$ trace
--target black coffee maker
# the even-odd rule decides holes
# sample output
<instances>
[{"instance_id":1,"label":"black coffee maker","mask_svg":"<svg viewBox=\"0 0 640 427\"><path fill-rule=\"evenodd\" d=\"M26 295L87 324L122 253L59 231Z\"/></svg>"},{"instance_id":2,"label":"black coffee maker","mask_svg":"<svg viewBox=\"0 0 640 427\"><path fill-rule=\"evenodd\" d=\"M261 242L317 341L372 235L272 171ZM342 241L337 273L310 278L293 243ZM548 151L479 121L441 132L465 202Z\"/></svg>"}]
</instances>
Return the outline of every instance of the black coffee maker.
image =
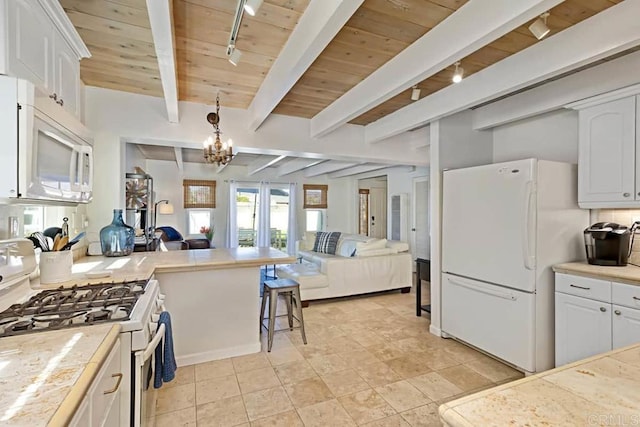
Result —
<instances>
[{"instance_id":1,"label":"black coffee maker","mask_svg":"<svg viewBox=\"0 0 640 427\"><path fill-rule=\"evenodd\" d=\"M599 222L584 230L584 236L585 246L588 262L590 264L605 266L623 266L627 265L628 260L630 239L631 233L628 227L609 222Z\"/></svg>"}]
</instances>

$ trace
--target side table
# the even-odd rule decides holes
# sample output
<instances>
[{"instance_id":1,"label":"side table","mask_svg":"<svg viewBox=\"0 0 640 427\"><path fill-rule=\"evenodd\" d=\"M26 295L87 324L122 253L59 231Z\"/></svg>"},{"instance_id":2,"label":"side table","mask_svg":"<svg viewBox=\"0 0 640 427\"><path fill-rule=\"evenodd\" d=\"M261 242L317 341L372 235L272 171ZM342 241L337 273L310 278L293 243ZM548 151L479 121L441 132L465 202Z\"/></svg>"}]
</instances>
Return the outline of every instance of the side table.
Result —
<instances>
[{"instance_id":1,"label":"side table","mask_svg":"<svg viewBox=\"0 0 640 427\"><path fill-rule=\"evenodd\" d=\"M416 316L421 316L423 311L430 313L431 311L431 304L423 305L421 303L421 280L430 281L430 260L418 258L416 260Z\"/></svg>"}]
</instances>

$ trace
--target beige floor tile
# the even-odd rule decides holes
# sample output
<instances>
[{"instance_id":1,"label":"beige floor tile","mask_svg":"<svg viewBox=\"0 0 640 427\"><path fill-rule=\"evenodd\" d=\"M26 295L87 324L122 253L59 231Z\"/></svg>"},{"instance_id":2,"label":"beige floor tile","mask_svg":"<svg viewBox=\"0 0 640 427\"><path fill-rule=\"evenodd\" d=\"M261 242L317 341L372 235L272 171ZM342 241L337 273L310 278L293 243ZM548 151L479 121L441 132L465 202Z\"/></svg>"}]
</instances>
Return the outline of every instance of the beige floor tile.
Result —
<instances>
[{"instance_id":1,"label":"beige floor tile","mask_svg":"<svg viewBox=\"0 0 640 427\"><path fill-rule=\"evenodd\" d=\"M371 388L357 373L354 369L349 369L347 370L331 373L321 376L322 379L336 397L342 396Z\"/></svg>"},{"instance_id":2,"label":"beige floor tile","mask_svg":"<svg viewBox=\"0 0 640 427\"><path fill-rule=\"evenodd\" d=\"M337 353L347 364L350 367L354 367L364 365L370 363L380 362L380 360L374 356L371 352L363 348L364 349L353 350L346 352Z\"/></svg>"},{"instance_id":3,"label":"beige floor tile","mask_svg":"<svg viewBox=\"0 0 640 427\"><path fill-rule=\"evenodd\" d=\"M181 410L165 413L167 414L158 415L155 420L155 427L196 427L196 410L195 406L192 406Z\"/></svg>"},{"instance_id":4,"label":"beige floor tile","mask_svg":"<svg viewBox=\"0 0 640 427\"><path fill-rule=\"evenodd\" d=\"M296 411L292 410L287 412L282 413L269 417L260 419L251 423L251 427L305 427Z\"/></svg>"},{"instance_id":5,"label":"beige floor tile","mask_svg":"<svg viewBox=\"0 0 640 427\"><path fill-rule=\"evenodd\" d=\"M412 356L406 356L395 359L388 360L384 362L395 372L403 378L409 378L421 375L430 372L431 370L421 358Z\"/></svg>"},{"instance_id":6,"label":"beige floor tile","mask_svg":"<svg viewBox=\"0 0 640 427\"><path fill-rule=\"evenodd\" d=\"M333 354L329 355L323 356L318 356L307 359L309 363L317 373L321 375L344 370L348 368L349 366L346 361L337 354Z\"/></svg>"},{"instance_id":7,"label":"beige floor tile","mask_svg":"<svg viewBox=\"0 0 640 427\"><path fill-rule=\"evenodd\" d=\"M363 425L369 427L411 427L410 424L405 421L401 416L398 414L393 416L374 421Z\"/></svg>"},{"instance_id":8,"label":"beige floor tile","mask_svg":"<svg viewBox=\"0 0 640 427\"><path fill-rule=\"evenodd\" d=\"M390 416L395 414L396 412L382 397L373 390L369 389L342 397L338 399L347 412L354 420L358 424L362 424Z\"/></svg>"},{"instance_id":9,"label":"beige floor tile","mask_svg":"<svg viewBox=\"0 0 640 427\"><path fill-rule=\"evenodd\" d=\"M195 406L196 398L195 384L186 384L169 388L161 388L158 392L156 407L156 414L159 415Z\"/></svg>"},{"instance_id":10,"label":"beige floor tile","mask_svg":"<svg viewBox=\"0 0 640 427\"><path fill-rule=\"evenodd\" d=\"M396 411L400 412L431 403L431 400L406 380L375 388L376 392L382 396Z\"/></svg>"},{"instance_id":11,"label":"beige floor tile","mask_svg":"<svg viewBox=\"0 0 640 427\"><path fill-rule=\"evenodd\" d=\"M454 359L461 363L465 363L482 358L488 357L482 353L465 345L453 340L444 340L443 350L449 354Z\"/></svg>"},{"instance_id":12,"label":"beige floor tile","mask_svg":"<svg viewBox=\"0 0 640 427\"><path fill-rule=\"evenodd\" d=\"M435 349L419 353L419 356L424 362L431 370L438 370L458 365L461 363L452 357L450 353L447 352L443 349Z\"/></svg>"},{"instance_id":13,"label":"beige floor tile","mask_svg":"<svg viewBox=\"0 0 640 427\"><path fill-rule=\"evenodd\" d=\"M195 365L191 365L187 366L179 367L176 371L176 375L173 381L162 384L164 388L169 388L181 385L190 384L195 382Z\"/></svg>"},{"instance_id":14,"label":"beige floor tile","mask_svg":"<svg viewBox=\"0 0 640 427\"><path fill-rule=\"evenodd\" d=\"M305 359L302 355L295 347L291 345L290 347L278 348L274 347L270 353L267 353L267 357L272 366L274 366Z\"/></svg>"},{"instance_id":15,"label":"beige floor tile","mask_svg":"<svg viewBox=\"0 0 640 427\"><path fill-rule=\"evenodd\" d=\"M299 382L311 378L317 377L317 373L305 359L300 361L292 362L274 367L275 372L282 384L289 384Z\"/></svg>"},{"instance_id":16,"label":"beige floor tile","mask_svg":"<svg viewBox=\"0 0 640 427\"><path fill-rule=\"evenodd\" d=\"M244 372L257 369L269 367L271 366L266 355L263 353L256 353L248 355L244 356L231 358L234 369L236 373Z\"/></svg>"},{"instance_id":17,"label":"beige floor tile","mask_svg":"<svg viewBox=\"0 0 640 427\"><path fill-rule=\"evenodd\" d=\"M262 390L247 394L242 396L245 404L246 411L250 421L254 421L258 419L268 417L294 409L283 387L279 386L273 388Z\"/></svg>"},{"instance_id":18,"label":"beige floor tile","mask_svg":"<svg viewBox=\"0 0 640 427\"><path fill-rule=\"evenodd\" d=\"M382 361L404 357L413 353L408 353L400 349L395 343L386 342L382 345L378 346L375 345L367 348L376 358Z\"/></svg>"},{"instance_id":19,"label":"beige floor tile","mask_svg":"<svg viewBox=\"0 0 640 427\"><path fill-rule=\"evenodd\" d=\"M293 404L296 408L300 408L333 399L335 397L325 383L319 378L312 378L293 384L284 385L285 390Z\"/></svg>"},{"instance_id":20,"label":"beige floor tile","mask_svg":"<svg viewBox=\"0 0 640 427\"><path fill-rule=\"evenodd\" d=\"M326 342L315 342L307 341L310 343L306 345L296 345L296 349L302 354L304 358L308 359L314 357L327 355L335 353L334 349L329 346Z\"/></svg>"},{"instance_id":21,"label":"beige floor tile","mask_svg":"<svg viewBox=\"0 0 640 427\"><path fill-rule=\"evenodd\" d=\"M376 387L401 380L402 378L384 363L382 361L377 363L372 363L355 368L356 372L372 387Z\"/></svg>"},{"instance_id":22,"label":"beige floor tile","mask_svg":"<svg viewBox=\"0 0 640 427\"><path fill-rule=\"evenodd\" d=\"M234 375L235 373L231 359L223 359L195 365L195 381L202 381L211 380L211 379L225 376Z\"/></svg>"},{"instance_id":23,"label":"beige floor tile","mask_svg":"<svg viewBox=\"0 0 640 427\"><path fill-rule=\"evenodd\" d=\"M224 399L235 396L240 395L240 391L237 380L236 375L230 375L196 383L196 403L199 405Z\"/></svg>"},{"instance_id":24,"label":"beige floor tile","mask_svg":"<svg viewBox=\"0 0 640 427\"><path fill-rule=\"evenodd\" d=\"M338 426L343 427L356 426L356 424L343 407L337 400L328 400L330 401L323 402L303 408L299 409L298 412L305 426L306 427L319 427Z\"/></svg>"},{"instance_id":25,"label":"beige floor tile","mask_svg":"<svg viewBox=\"0 0 640 427\"><path fill-rule=\"evenodd\" d=\"M387 341L374 332L369 330L365 331L352 336L354 340L364 347L381 346L386 345Z\"/></svg>"},{"instance_id":26,"label":"beige floor tile","mask_svg":"<svg viewBox=\"0 0 640 427\"><path fill-rule=\"evenodd\" d=\"M479 359L463 364L495 383L511 379L516 379L524 377L522 373L512 368L489 357Z\"/></svg>"},{"instance_id":27,"label":"beige floor tile","mask_svg":"<svg viewBox=\"0 0 640 427\"><path fill-rule=\"evenodd\" d=\"M459 365L437 371L441 376L459 388L464 392L477 389L485 386L492 385L492 381L466 366L462 365Z\"/></svg>"},{"instance_id":28,"label":"beige floor tile","mask_svg":"<svg viewBox=\"0 0 640 427\"><path fill-rule=\"evenodd\" d=\"M436 372L433 372L409 379L407 380L429 398L434 401L437 401L462 393L461 389L444 378Z\"/></svg>"},{"instance_id":29,"label":"beige floor tile","mask_svg":"<svg viewBox=\"0 0 640 427\"><path fill-rule=\"evenodd\" d=\"M404 412L400 414L404 420L408 422L413 427L440 427L442 424L439 417L438 410L438 403L432 403L427 405Z\"/></svg>"},{"instance_id":30,"label":"beige floor tile","mask_svg":"<svg viewBox=\"0 0 640 427\"><path fill-rule=\"evenodd\" d=\"M238 396L233 397L197 406L197 421L198 427L209 426L234 426L248 422L248 419L242 398Z\"/></svg>"},{"instance_id":31,"label":"beige floor tile","mask_svg":"<svg viewBox=\"0 0 640 427\"><path fill-rule=\"evenodd\" d=\"M273 368L269 367L240 373L237 374L237 378L240 388L241 393L244 394L264 389L275 387L281 385L281 384Z\"/></svg>"}]
</instances>

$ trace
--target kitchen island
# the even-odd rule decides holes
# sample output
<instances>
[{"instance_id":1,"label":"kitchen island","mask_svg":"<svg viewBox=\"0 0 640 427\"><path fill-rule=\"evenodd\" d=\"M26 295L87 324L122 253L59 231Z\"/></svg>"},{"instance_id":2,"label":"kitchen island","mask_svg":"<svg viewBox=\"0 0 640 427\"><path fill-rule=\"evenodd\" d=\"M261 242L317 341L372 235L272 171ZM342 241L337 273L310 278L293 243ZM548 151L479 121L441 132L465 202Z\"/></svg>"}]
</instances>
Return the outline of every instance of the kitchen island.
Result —
<instances>
[{"instance_id":1,"label":"kitchen island","mask_svg":"<svg viewBox=\"0 0 640 427\"><path fill-rule=\"evenodd\" d=\"M516 425L522 426L640 425L640 343L629 347L615 350L468 396L443 404L438 408L443 425L455 427Z\"/></svg>"},{"instance_id":2,"label":"kitchen island","mask_svg":"<svg viewBox=\"0 0 640 427\"><path fill-rule=\"evenodd\" d=\"M294 263L296 258L273 248L227 248L159 252L138 252L125 257L84 257L74 262L71 281L42 287L52 287L141 280L146 280L153 275L159 280L161 292L166 296L165 306L172 316L174 346L178 365L183 366L223 358L259 352L261 348L259 334L259 313L260 267L266 265ZM101 271L111 272L109 276L98 278L86 277Z\"/></svg>"}]
</instances>

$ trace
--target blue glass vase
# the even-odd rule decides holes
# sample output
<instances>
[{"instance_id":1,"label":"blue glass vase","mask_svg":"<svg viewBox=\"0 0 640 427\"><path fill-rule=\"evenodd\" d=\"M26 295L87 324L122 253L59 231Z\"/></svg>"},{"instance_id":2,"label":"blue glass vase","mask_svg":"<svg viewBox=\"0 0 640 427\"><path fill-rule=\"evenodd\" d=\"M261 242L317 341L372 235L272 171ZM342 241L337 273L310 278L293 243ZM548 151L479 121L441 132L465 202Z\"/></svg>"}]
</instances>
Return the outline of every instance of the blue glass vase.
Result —
<instances>
[{"instance_id":1,"label":"blue glass vase","mask_svg":"<svg viewBox=\"0 0 640 427\"><path fill-rule=\"evenodd\" d=\"M110 257L125 256L129 255L133 252L135 241L135 233L134 228L124 223L122 215L122 209L114 209L112 223L102 228L100 234L101 247L103 255Z\"/></svg>"}]
</instances>

